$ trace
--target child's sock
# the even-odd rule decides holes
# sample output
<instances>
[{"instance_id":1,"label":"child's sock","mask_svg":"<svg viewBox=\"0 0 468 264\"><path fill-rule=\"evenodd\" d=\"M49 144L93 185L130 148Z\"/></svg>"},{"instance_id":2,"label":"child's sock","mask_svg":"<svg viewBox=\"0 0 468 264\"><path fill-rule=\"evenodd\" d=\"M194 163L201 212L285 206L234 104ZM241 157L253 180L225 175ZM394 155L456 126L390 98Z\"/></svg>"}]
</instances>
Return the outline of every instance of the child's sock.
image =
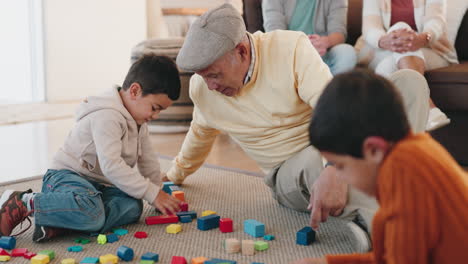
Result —
<instances>
[{"instance_id":1,"label":"child's sock","mask_svg":"<svg viewBox=\"0 0 468 264\"><path fill-rule=\"evenodd\" d=\"M37 193L24 193L21 198L23 202L24 202L27 207L28 211L30 211L34 210L34 198L36 194Z\"/></svg>"}]
</instances>

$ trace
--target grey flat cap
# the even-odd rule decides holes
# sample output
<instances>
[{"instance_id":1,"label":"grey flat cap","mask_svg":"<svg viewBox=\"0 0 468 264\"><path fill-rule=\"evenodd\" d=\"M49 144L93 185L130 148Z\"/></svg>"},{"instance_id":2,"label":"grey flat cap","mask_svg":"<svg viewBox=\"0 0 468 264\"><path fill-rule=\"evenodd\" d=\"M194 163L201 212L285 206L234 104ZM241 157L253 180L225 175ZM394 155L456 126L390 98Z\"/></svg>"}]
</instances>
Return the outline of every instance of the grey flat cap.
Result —
<instances>
[{"instance_id":1,"label":"grey flat cap","mask_svg":"<svg viewBox=\"0 0 468 264\"><path fill-rule=\"evenodd\" d=\"M227 52L235 48L242 40L246 33L246 28L243 20L239 12L230 4L224 4L216 8L208 11L198 18L190 27L182 47L177 57L176 62L179 68L185 71L198 71L206 68Z\"/></svg>"}]
</instances>

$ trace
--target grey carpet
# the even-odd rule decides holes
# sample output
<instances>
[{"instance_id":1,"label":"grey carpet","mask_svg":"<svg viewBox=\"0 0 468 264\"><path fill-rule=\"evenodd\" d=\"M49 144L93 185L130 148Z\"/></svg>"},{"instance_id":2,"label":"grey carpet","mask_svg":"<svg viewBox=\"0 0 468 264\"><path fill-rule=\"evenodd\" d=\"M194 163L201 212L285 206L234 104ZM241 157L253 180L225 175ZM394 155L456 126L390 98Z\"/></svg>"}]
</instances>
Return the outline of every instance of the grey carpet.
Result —
<instances>
[{"instance_id":1,"label":"grey carpet","mask_svg":"<svg viewBox=\"0 0 468 264\"><path fill-rule=\"evenodd\" d=\"M142 254L149 252L154 252L160 255L160 263L170 263L172 256L185 256L189 262L191 258L201 256L209 258L220 258L236 260L240 263L262 262L271 264L278 263L285 263L304 257L318 257L326 254L343 253L349 253L353 251L353 239L343 221L338 219L332 219L322 226L317 235L317 241L309 246L296 245L295 240L297 231L308 224L308 215L304 213L299 213L279 205L271 196L269 189L263 182L262 178L244 174L240 172L205 166L187 179L183 186L190 210L194 210L200 215L203 210L214 210L222 217L232 218L234 222L234 233L222 233L217 229L206 231L199 231L196 227L196 221L182 225L183 231L178 234L166 234L165 229L166 225L158 225L148 226L144 225L144 217L154 214L154 209L146 204L142 218L139 223L123 227L129 230L129 234L121 237L119 241L112 244L98 245L95 237L91 238L91 243L83 246L84 250L78 253L67 252L67 247L77 245L73 240L79 236L75 234L62 237L46 243L33 243L31 239L33 228L17 237L17 248L26 248L34 252L47 249L55 250L57 257L50 263L61 263L62 259L73 258L79 262L85 257L98 257L109 253L116 254L116 250L121 244L134 249L136 257L132 263L138 263ZM255 219L264 223L266 227L266 233L274 235L277 239L270 242L270 249L262 252L258 252L253 256L243 256L239 254L228 254L223 251L222 240L229 238L261 240L253 238L243 232L242 224L245 219ZM41 180L32 180L26 182L0 186L1 193L6 189L24 190L30 188L36 191L40 190ZM146 239L137 239L132 236L137 231L146 231L150 236ZM9 263L30 263L24 258L13 258ZM170 165L170 161L162 159L161 164L164 171Z\"/></svg>"}]
</instances>

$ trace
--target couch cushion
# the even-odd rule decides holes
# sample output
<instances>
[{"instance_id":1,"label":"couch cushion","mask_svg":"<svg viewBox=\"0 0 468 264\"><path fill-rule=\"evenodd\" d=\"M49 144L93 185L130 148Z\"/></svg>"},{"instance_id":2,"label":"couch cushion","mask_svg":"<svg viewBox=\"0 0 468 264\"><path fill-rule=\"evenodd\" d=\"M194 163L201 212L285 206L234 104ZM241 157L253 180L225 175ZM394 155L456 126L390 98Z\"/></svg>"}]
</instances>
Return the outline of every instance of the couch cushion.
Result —
<instances>
[{"instance_id":1,"label":"couch cushion","mask_svg":"<svg viewBox=\"0 0 468 264\"><path fill-rule=\"evenodd\" d=\"M464 60L468 60L468 10L467 10L461 23L458 32L455 44L455 47L457 51L458 58L460 61Z\"/></svg>"},{"instance_id":2,"label":"couch cushion","mask_svg":"<svg viewBox=\"0 0 468 264\"><path fill-rule=\"evenodd\" d=\"M431 97L440 108L444 110L468 111L468 61L461 62L463 63L429 71L425 75L430 87Z\"/></svg>"}]
</instances>

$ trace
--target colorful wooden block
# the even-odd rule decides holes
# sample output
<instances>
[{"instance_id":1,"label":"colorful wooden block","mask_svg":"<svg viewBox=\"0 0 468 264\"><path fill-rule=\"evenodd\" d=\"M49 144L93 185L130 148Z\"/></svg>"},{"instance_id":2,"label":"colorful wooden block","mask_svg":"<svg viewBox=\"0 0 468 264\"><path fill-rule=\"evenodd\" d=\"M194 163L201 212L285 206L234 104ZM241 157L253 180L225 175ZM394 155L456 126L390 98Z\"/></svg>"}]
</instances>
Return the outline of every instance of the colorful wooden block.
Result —
<instances>
[{"instance_id":1,"label":"colorful wooden block","mask_svg":"<svg viewBox=\"0 0 468 264\"><path fill-rule=\"evenodd\" d=\"M72 258L66 258L68 259L63 259L61 262L61 264L76 264L76 260Z\"/></svg>"},{"instance_id":2,"label":"colorful wooden block","mask_svg":"<svg viewBox=\"0 0 468 264\"><path fill-rule=\"evenodd\" d=\"M14 237L8 236L1 236L0 239L0 248L6 249L10 250L15 248L16 246L16 239Z\"/></svg>"},{"instance_id":3,"label":"colorful wooden block","mask_svg":"<svg viewBox=\"0 0 468 264\"><path fill-rule=\"evenodd\" d=\"M296 237L296 244L303 245L309 245L313 242L315 241L315 231L310 227L306 226L297 232Z\"/></svg>"},{"instance_id":4,"label":"colorful wooden block","mask_svg":"<svg viewBox=\"0 0 468 264\"><path fill-rule=\"evenodd\" d=\"M220 221L220 225L219 227L221 232L225 233L232 232L233 232L233 223L232 219L228 218L221 218Z\"/></svg>"},{"instance_id":5,"label":"colorful wooden block","mask_svg":"<svg viewBox=\"0 0 468 264\"><path fill-rule=\"evenodd\" d=\"M171 260L171 264L187 264L187 262L185 258L186 257L178 256L173 256Z\"/></svg>"},{"instance_id":6,"label":"colorful wooden block","mask_svg":"<svg viewBox=\"0 0 468 264\"><path fill-rule=\"evenodd\" d=\"M147 238L148 236L148 234L147 233L142 231L139 231L135 233L134 236L136 238L140 239Z\"/></svg>"},{"instance_id":7,"label":"colorful wooden block","mask_svg":"<svg viewBox=\"0 0 468 264\"><path fill-rule=\"evenodd\" d=\"M182 226L178 224L171 224L166 227L166 232L172 234L176 234L182 231Z\"/></svg>"},{"instance_id":8,"label":"colorful wooden block","mask_svg":"<svg viewBox=\"0 0 468 264\"><path fill-rule=\"evenodd\" d=\"M122 236L128 234L128 230L124 229L114 229L113 232L119 236Z\"/></svg>"},{"instance_id":9,"label":"colorful wooden block","mask_svg":"<svg viewBox=\"0 0 468 264\"><path fill-rule=\"evenodd\" d=\"M218 214L214 211L208 210L206 210L202 212L202 217L210 215L214 215Z\"/></svg>"},{"instance_id":10,"label":"colorful wooden block","mask_svg":"<svg viewBox=\"0 0 468 264\"><path fill-rule=\"evenodd\" d=\"M29 251L27 252L22 256L27 259L31 259L33 257L37 255L37 254L33 252L29 252Z\"/></svg>"},{"instance_id":11,"label":"colorful wooden block","mask_svg":"<svg viewBox=\"0 0 468 264\"><path fill-rule=\"evenodd\" d=\"M249 256L253 255L255 254L255 250L254 241L252 240L242 240L242 244L241 247L242 251L242 255Z\"/></svg>"},{"instance_id":12,"label":"colorful wooden block","mask_svg":"<svg viewBox=\"0 0 468 264\"><path fill-rule=\"evenodd\" d=\"M252 219L249 219L244 221L244 232L254 237L263 237L265 234L265 225L262 223L256 220Z\"/></svg>"},{"instance_id":13,"label":"colorful wooden block","mask_svg":"<svg viewBox=\"0 0 468 264\"><path fill-rule=\"evenodd\" d=\"M0 256L7 255L5 256L10 256L10 255L7 251L2 248L0 248Z\"/></svg>"},{"instance_id":14,"label":"colorful wooden block","mask_svg":"<svg viewBox=\"0 0 468 264\"><path fill-rule=\"evenodd\" d=\"M37 255L31 258L31 264L46 264L50 262L49 256L47 255Z\"/></svg>"},{"instance_id":15,"label":"colorful wooden block","mask_svg":"<svg viewBox=\"0 0 468 264\"><path fill-rule=\"evenodd\" d=\"M209 259L208 258L202 257L195 257L197 258L192 258L191 263L192 264L204 264L205 261Z\"/></svg>"},{"instance_id":16,"label":"colorful wooden block","mask_svg":"<svg viewBox=\"0 0 468 264\"><path fill-rule=\"evenodd\" d=\"M107 255L100 256L99 259L100 263L104 264L105 263L110 263L114 264L118 263L118 257L112 254L105 254Z\"/></svg>"},{"instance_id":17,"label":"colorful wooden block","mask_svg":"<svg viewBox=\"0 0 468 264\"><path fill-rule=\"evenodd\" d=\"M12 258L9 256L5 255L1 255L0 258L0 262L6 262L10 260Z\"/></svg>"},{"instance_id":18,"label":"colorful wooden block","mask_svg":"<svg viewBox=\"0 0 468 264\"><path fill-rule=\"evenodd\" d=\"M168 181L169 182L163 182L163 191L169 194L170 196L171 194L170 186L171 188L171 186L175 186L176 185L172 182Z\"/></svg>"},{"instance_id":19,"label":"colorful wooden block","mask_svg":"<svg viewBox=\"0 0 468 264\"><path fill-rule=\"evenodd\" d=\"M156 261L150 260L140 260L139 264L154 264L155 262Z\"/></svg>"},{"instance_id":20,"label":"colorful wooden block","mask_svg":"<svg viewBox=\"0 0 468 264\"><path fill-rule=\"evenodd\" d=\"M159 258L159 255L155 253L149 252L145 253L141 258L143 260L151 260L155 262L158 262Z\"/></svg>"},{"instance_id":21,"label":"colorful wooden block","mask_svg":"<svg viewBox=\"0 0 468 264\"><path fill-rule=\"evenodd\" d=\"M38 251L37 255L47 255L49 257L49 261L52 261L55 257L55 252L52 250L43 250L39 252Z\"/></svg>"},{"instance_id":22,"label":"colorful wooden block","mask_svg":"<svg viewBox=\"0 0 468 264\"><path fill-rule=\"evenodd\" d=\"M95 264L99 262L99 258L90 257L86 257L79 263L82 264Z\"/></svg>"},{"instance_id":23,"label":"colorful wooden block","mask_svg":"<svg viewBox=\"0 0 468 264\"><path fill-rule=\"evenodd\" d=\"M84 249L83 248L82 246L71 246L67 248L67 251L70 252L80 252Z\"/></svg>"},{"instance_id":24,"label":"colorful wooden block","mask_svg":"<svg viewBox=\"0 0 468 264\"><path fill-rule=\"evenodd\" d=\"M173 192L178 191L182 191L182 190L179 186L175 185L173 185L169 187L170 191L169 195L170 194L172 195Z\"/></svg>"},{"instance_id":25,"label":"colorful wooden block","mask_svg":"<svg viewBox=\"0 0 468 264\"><path fill-rule=\"evenodd\" d=\"M179 217L179 221L182 223L189 223L193 221L192 217L189 215L183 215Z\"/></svg>"},{"instance_id":26,"label":"colorful wooden block","mask_svg":"<svg viewBox=\"0 0 468 264\"><path fill-rule=\"evenodd\" d=\"M114 233L110 233L112 234L108 234L107 237L107 243L113 243L119 240L118 235Z\"/></svg>"},{"instance_id":27,"label":"colorful wooden block","mask_svg":"<svg viewBox=\"0 0 468 264\"><path fill-rule=\"evenodd\" d=\"M230 253L230 254L234 253L238 253L240 250L241 246L241 242L237 239L233 238L229 238L224 241L224 246L226 253Z\"/></svg>"},{"instance_id":28,"label":"colorful wooden block","mask_svg":"<svg viewBox=\"0 0 468 264\"><path fill-rule=\"evenodd\" d=\"M268 249L269 248L269 244L267 242L263 241L257 241L253 244L255 245L255 250L259 251L263 251Z\"/></svg>"},{"instance_id":29,"label":"colorful wooden block","mask_svg":"<svg viewBox=\"0 0 468 264\"><path fill-rule=\"evenodd\" d=\"M275 236L271 235L266 235L262 238L268 241L271 241L275 239Z\"/></svg>"},{"instance_id":30,"label":"colorful wooden block","mask_svg":"<svg viewBox=\"0 0 468 264\"><path fill-rule=\"evenodd\" d=\"M133 249L125 246L120 246L117 251L117 253L118 257L125 261L129 261L133 259L134 255L134 253Z\"/></svg>"},{"instance_id":31,"label":"colorful wooden block","mask_svg":"<svg viewBox=\"0 0 468 264\"><path fill-rule=\"evenodd\" d=\"M173 191L171 195L177 199L183 202L185 201L185 195L183 191Z\"/></svg>"},{"instance_id":32,"label":"colorful wooden block","mask_svg":"<svg viewBox=\"0 0 468 264\"><path fill-rule=\"evenodd\" d=\"M206 261L205 260L205 264L219 264L223 263L224 264L224 263L231 264L237 264L237 262L236 261L223 259L213 258L213 259Z\"/></svg>"},{"instance_id":33,"label":"colorful wooden block","mask_svg":"<svg viewBox=\"0 0 468 264\"><path fill-rule=\"evenodd\" d=\"M74 240L76 243L79 243L84 245L90 243L90 240L88 239L82 238L78 238Z\"/></svg>"},{"instance_id":34,"label":"colorful wooden block","mask_svg":"<svg viewBox=\"0 0 468 264\"><path fill-rule=\"evenodd\" d=\"M11 256L16 257L20 257L24 256L24 254L28 252L28 249L26 248L19 248L17 249L13 249L11 253Z\"/></svg>"},{"instance_id":35,"label":"colorful wooden block","mask_svg":"<svg viewBox=\"0 0 468 264\"><path fill-rule=\"evenodd\" d=\"M145 222L147 225L162 224L173 223L177 223L179 220L177 215L162 215L158 216L150 216L145 218Z\"/></svg>"},{"instance_id":36,"label":"colorful wooden block","mask_svg":"<svg viewBox=\"0 0 468 264\"><path fill-rule=\"evenodd\" d=\"M185 212L177 212L176 215L180 218L182 216L189 215L192 219L196 219L197 217L197 213L194 211L187 211Z\"/></svg>"},{"instance_id":37,"label":"colorful wooden block","mask_svg":"<svg viewBox=\"0 0 468 264\"><path fill-rule=\"evenodd\" d=\"M184 202L182 202L179 204L181 211L181 212L185 212L188 211L188 207L189 209L188 203Z\"/></svg>"},{"instance_id":38,"label":"colorful wooden block","mask_svg":"<svg viewBox=\"0 0 468 264\"><path fill-rule=\"evenodd\" d=\"M103 234L99 234L97 238L97 243L102 245L107 243L107 236Z\"/></svg>"},{"instance_id":39,"label":"colorful wooden block","mask_svg":"<svg viewBox=\"0 0 468 264\"><path fill-rule=\"evenodd\" d=\"M209 215L197 219L197 228L200 230L204 231L212 229L220 227L219 226L219 224L220 216L216 215Z\"/></svg>"}]
</instances>

